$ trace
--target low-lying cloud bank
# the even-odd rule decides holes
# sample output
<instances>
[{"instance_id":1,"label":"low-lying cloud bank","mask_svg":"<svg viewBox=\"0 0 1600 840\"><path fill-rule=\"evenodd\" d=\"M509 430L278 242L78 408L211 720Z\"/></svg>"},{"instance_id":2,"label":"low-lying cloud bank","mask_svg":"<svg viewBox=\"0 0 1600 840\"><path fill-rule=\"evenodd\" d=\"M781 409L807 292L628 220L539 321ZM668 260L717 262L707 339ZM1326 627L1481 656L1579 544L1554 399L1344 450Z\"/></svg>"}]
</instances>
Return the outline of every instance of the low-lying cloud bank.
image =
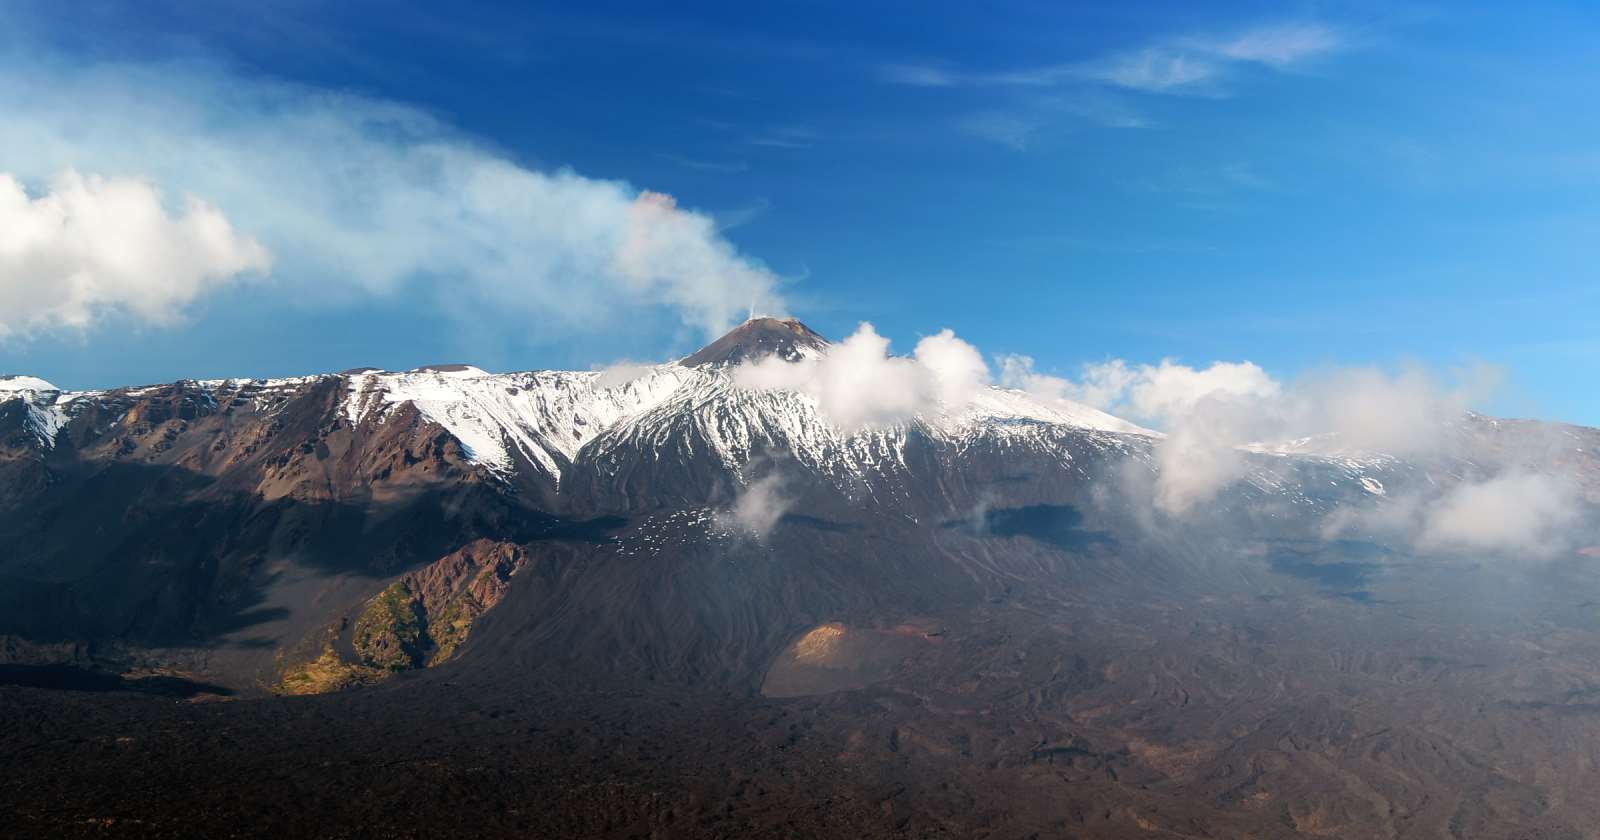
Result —
<instances>
[{"instance_id":1,"label":"low-lying cloud bank","mask_svg":"<svg viewBox=\"0 0 1600 840\"><path fill-rule=\"evenodd\" d=\"M1369 537L1410 545L1425 551L1471 551L1539 558L1548 557L1571 545L1570 528L1581 519L1580 491L1568 478L1513 468L1486 480L1463 483L1436 494L1424 495L1417 493L1382 502L1371 508L1340 507L1323 524L1324 537Z\"/></svg>"},{"instance_id":2,"label":"low-lying cloud bank","mask_svg":"<svg viewBox=\"0 0 1600 840\"><path fill-rule=\"evenodd\" d=\"M1511 472L1478 484L1463 485L1445 496L1428 514L1419 537L1421 545L1547 554L1553 550L1561 530L1577 519L1576 489L1563 479L1529 473Z\"/></svg>"},{"instance_id":3,"label":"low-lying cloud bank","mask_svg":"<svg viewBox=\"0 0 1600 840\"><path fill-rule=\"evenodd\" d=\"M1459 372L1448 381L1418 366L1392 372L1366 367L1327 370L1290 382L1278 381L1252 362L1220 362L1198 369L1169 360L1136 366L1120 360L1085 366L1078 381L1037 372L1030 358L1013 356L1000 359L1001 382L1046 399L1071 399L1135 419L1166 431L1154 448L1155 476L1129 474L1125 489L1134 497L1150 499L1155 510L1172 517L1191 517L1226 488L1250 474L1252 451L1355 456L1384 455L1444 463L1455 457L1478 457L1468 412L1497 388L1501 372L1485 365ZM1534 435L1499 441L1487 478L1448 478L1361 505L1339 507L1324 523L1325 537L1370 536L1424 551L1464 551L1547 558L1568 545L1570 529L1580 518L1582 492L1549 458L1560 443Z\"/></svg>"},{"instance_id":4,"label":"low-lying cloud bank","mask_svg":"<svg viewBox=\"0 0 1600 840\"><path fill-rule=\"evenodd\" d=\"M1437 452L1451 440L1446 430L1463 418L1471 405L1494 389L1499 373L1487 367L1466 371L1449 384L1417 366L1393 373L1374 368L1347 368L1323 372L1284 384L1251 362L1219 362L1200 369L1165 360L1155 365L1131 365L1121 360L1086 366L1080 381L1037 373L1030 358L1010 355L1001 359L1002 383L1048 399L1071 399L1146 423L1168 433L1155 449L1159 472L1155 487L1157 507L1170 514L1182 514L1245 475L1247 448L1405 456Z\"/></svg>"},{"instance_id":5,"label":"low-lying cloud bank","mask_svg":"<svg viewBox=\"0 0 1600 840\"><path fill-rule=\"evenodd\" d=\"M1165 430L1152 444L1153 469L1134 459L1112 474L1120 493L1116 504L1135 504L1137 518L1153 526L1164 519L1191 528L1212 509L1206 504L1263 465L1262 458L1275 454L1312 454L1349 457L1392 456L1422 464L1428 475L1395 496L1374 483L1369 497L1337 507L1323 522L1324 538L1373 538L1427 552L1461 552L1539 558L1567 549L1583 508L1581 488L1561 471L1555 452L1572 444L1529 430L1488 440L1469 414L1472 405L1490 395L1500 376L1493 368L1470 368L1447 380L1416 366L1392 372L1367 367L1327 370L1290 382L1279 381L1251 362L1221 362L1198 368L1167 360L1152 365L1116 360L1086 367L1079 381L1037 372L1031 358L1012 356L999 358L1000 384L1028 392L1045 402L1069 401L1120 414ZM864 322L855 333L819 357L789 363L773 356L735 369L736 383L745 388L791 390L814 398L823 417L847 433L965 408L991 377L980 351L948 330L920 340L911 356L890 356L888 339ZM737 528L763 535L786 509L773 480L753 483L728 515ZM1452 475L1463 468L1478 477Z\"/></svg>"},{"instance_id":6,"label":"low-lying cloud bank","mask_svg":"<svg viewBox=\"0 0 1600 840\"><path fill-rule=\"evenodd\" d=\"M919 341L911 357L890 356L888 339L878 334L872 324L863 322L853 334L820 357L790 362L772 356L736 369L735 382L742 387L763 390L790 390L811 396L825 419L847 432L902 422L920 414L961 410L990 379L988 367L979 351L947 329Z\"/></svg>"},{"instance_id":7,"label":"low-lying cloud bank","mask_svg":"<svg viewBox=\"0 0 1600 840\"><path fill-rule=\"evenodd\" d=\"M0 331L20 337L50 327L87 327L98 314L121 310L154 324L170 323L191 302L240 273L265 271L273 254L274 282L287 298L307 305L352 304L374 296L420 293L443 311L480 329L512 324L554 333L593 330L641 308L666 308L695 330L714 335L737 322L751 306L778 313L784 309L776 274L734 249L707 215L680 208L670 197L562 169L538 170L462 135L430 115L405 105L237 74L226 68L192 63L71 65L51 57L0 52L0 140L9 176L0 181L7 221L26 213L30 224L0 224L0 253L12 254L0 276ZM189 196L173 207L163 196Z\"/></svg>"}]
</instances>

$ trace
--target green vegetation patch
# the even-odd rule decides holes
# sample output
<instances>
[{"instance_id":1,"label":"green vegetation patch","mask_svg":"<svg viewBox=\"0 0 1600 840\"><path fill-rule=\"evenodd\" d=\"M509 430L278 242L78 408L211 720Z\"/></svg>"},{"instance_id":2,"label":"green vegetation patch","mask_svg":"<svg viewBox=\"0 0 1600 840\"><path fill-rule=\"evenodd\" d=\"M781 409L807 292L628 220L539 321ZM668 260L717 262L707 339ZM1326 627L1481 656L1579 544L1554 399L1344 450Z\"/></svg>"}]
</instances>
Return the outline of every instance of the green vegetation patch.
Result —
<instances>
[{"instance_id":1,"label":"green vegetation patch","mask_svg":"<svg viewBox=\"0 0 1600 840\"><path fill-rule=\"evenodd\" d=\"M398 672L437 665L454 657L466 641L475 621L488 610L469 586L457 593L430 615L416 580L408 576L389 585L367 603L351 628L347 618L289 650L279 653L279 679L271 688L283 694L318 694L379 682ZM493 589L491 578L499 577L501 584L514 571L500 563L481 570L473 584ZM348 630L354 655L340 653L337 641L343 631Z\"/></svg>"},{"instance_id":2,"label":"green vegetation patch","mask_svg":"<svg viewBox=\"0 0 1600 840\"><path fill-rule=\"evenodd\" d=\"M462 591L447 603L430 627L437 650L429 664L434 665L448 660L465 641L475 619L481 612L472 596L468 593Z\"/></svg>"},{"instance_id":3,"label":"green vegetation patch","mask_svg":"<svg viewBox=\"0 0 1600 840\"><path fill-rule=\"evenodd\" d=\"M369 684L379 681L387 675L383 670L345 662L338 654L330 640L316 659L288 668L274 688L278 693L292 695L307 695L327 693Z\"/></svg>"},{"instance_id":4,"label":"green vegetation patch","mask_svg":"<svg viewBox=\"0 0 1600 840\"><path fill-rule=\"evenodd\" d=\"M352 643L364 665L389 671L400 671L420 667L425 664L434 645L428 634L426 615L420 600L404 581L397 581L379 594L357 620Z\"/></svg>"}]
</instances>

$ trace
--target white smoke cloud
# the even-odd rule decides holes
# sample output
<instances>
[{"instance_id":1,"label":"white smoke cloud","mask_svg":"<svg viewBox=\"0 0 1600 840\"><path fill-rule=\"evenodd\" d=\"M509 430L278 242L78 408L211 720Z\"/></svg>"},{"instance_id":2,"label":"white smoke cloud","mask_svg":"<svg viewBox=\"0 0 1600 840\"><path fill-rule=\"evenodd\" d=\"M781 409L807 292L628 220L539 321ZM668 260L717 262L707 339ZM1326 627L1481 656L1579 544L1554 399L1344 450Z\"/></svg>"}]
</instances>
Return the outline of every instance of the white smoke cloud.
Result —
<instances>
[{"instance_id":1,"label":"white smoke cloud","mask_svg":"<svg viewBox=\"0 0 1600 840\"><path fill-rule=\"evenodd\" d=\"M916 415L943 409L960 412L989 380L989 371L979 351L947 329L919 341L911 358L890 356L888 339L879 335L871 324L863 322L850 337L830 347L821 357L790 362L771 356L735 369L735 382L741 387L762 390L788 390L806 394L816 400L819 411L829 422L847 432L906 421Z\"/></svg>"},{"instance_id":2,"label":"white smoke cloud","mask_svg":"<svg viewBox=\"0 0 1600 840\"><path fill-rule=\"evenodd\" d=\"M1390 495L1385 493L1370 506L1344 505L1334 508L1321 523L1321 536L1327 540L1349 537L1372 538L1394 542L1414 543L1418 534L1418 525L1427 505L1432 501L1418 494Z\"/></svg>"},{"instance_id":3,"label":"white smoke cloud","mask_svg":"<svg viewBox=\"0 0 1600 840\"><path fill-rule=\"evenodd\" d=\"M786 491L780 474L772 473L749 484L741 491L731 508L719 515L718 519L726 527L763 539L783 516L795 504L795 499Z\"/></svg>"},{"instance_id":4,"label":"white smoke cloud","mask_svg":"<svg viewBox=\"0 0 1600 840\"><path fill-rule=\"evenodd\" d=\"M62 327L84 329L107 312L124 311L153 324L166 324L178 320L186 306L202 295L246 272L267 273L272 261L266 249L253 238L237 233L222 211L191 195L174 212L154 184L131 178L107 178L68 170L58 175L41 194L31 196L17 177L0 172L0 338L28 335L39 330Z\"/></svg>"},{"instance_id":5,"label":"white smoke cloud","mask_svg":"<svg viewBox=\"0 0 1600 840\"><path fill-rule=\"evenodd\" d=\"M706 215L680 208L669 197L563 170L536 170L462 135L430 115L402 104L270 81L198 64L103 64L86 66L0 52L0 142L7 168L26 183L40 183L66 170L137 176L179 194L201 196L213 210L190 210L201 221L225 218L276 255L275 286L304 305L354 304L368 297L423 293L440 309L480 329L511 324L547 336L590 330L642 309L667 309L692 328L714 334L737 322L749 306L783 312L778 277L758 263L738 253ZM181 282L175 298L208 288L161 272L146 283ZM25 281L8 272L0 281L11 296L26 294Z\"/></svg>"},{"instance_id":6,"label":"white smoke cloud","mask_svg":"<svg viewBox=\"0 0 1600 840\"><path fill-rule=\"evenodd\" d=\"M1514 467L1486 480L1465 482L1431 495L1415 493L1380 500L1372 507L1345 507L1335 510L1322 525L1325 538L1349 536L1370 537L1407 544L1424 551L1472 551L1533 558L1547 558L1571 543L1568 533L1581 516L1580 491L1568 478Z\"/></svg>"},{"instance_id":7,"label":"white smoke cloud","mask_svg":"<svg viewBox=\"0 0 1600 840\"><path fill-rule=\"evenodd\" d=\"M1247 464L1245 455L1226 427L1197 421L1178 424L1170 434L1156 445L1154 455L1158 470L1154 487L1156 507L1169 514L1184 514L1199 503L1206 501L1246 474Z\"/></svg>"},{"instance_id":8,"label":"white smoke cloud","mask_svg":"<svg viewBox=\"0 0 1600 840\"><path fill-rule=\"evenodd\" d=\"M1576 489L1569 483L1557 477L1514 471L1481 483L1464 485L1454 489L1425 512L1417 543L1423 547L1458 548L1539 556L1548 556L1560 547L1564 529L1576 521L1579 515Z\"/></svg>"}]
</instances>

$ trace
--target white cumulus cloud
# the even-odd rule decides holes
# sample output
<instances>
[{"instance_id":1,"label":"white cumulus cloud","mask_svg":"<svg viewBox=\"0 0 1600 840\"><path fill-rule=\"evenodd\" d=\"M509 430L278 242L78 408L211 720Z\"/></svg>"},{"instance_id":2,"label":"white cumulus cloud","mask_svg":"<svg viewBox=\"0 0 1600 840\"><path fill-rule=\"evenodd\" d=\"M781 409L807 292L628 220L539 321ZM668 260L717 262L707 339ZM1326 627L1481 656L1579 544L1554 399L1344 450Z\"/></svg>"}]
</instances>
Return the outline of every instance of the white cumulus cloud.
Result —
<instances>
[{"instance_id":1,"label":"white cumulus cloud","mask_svg":"<svg viewBox=\"0 0 1600 840\"><path fill-rule=\"evenodd\" d=\"M938 333L921 339L914 350L916 363L932 381L935 395L938 403L952 410L959 410L967 405L981 388L989 384L990 372L980 352L972 345L955 336L953 330L945 329Z\"/></svg>"},{"instance_id":2,"label":"white cumulus cloud","mask_svg":"<svg viewBox=\"0 0 1600 840\"><path fill-rule=\"evenodd\" d=\"M870 323L862 323L853 335L831 347L821 357L790 362L771 356L754 363L742 365L735 372L736 382L744 388L789 390L804 393L815 399L823 416L845 432L902 422L918 414L944 409L954 412L962 409L989 380L989 371L979 351L947 329L919 341L911 358L889 355L889 340L878 334Z\"/></svg>"},{"instance_id":3,"label":"white cumulus cloud","mask_svg":"<svg viewBox=\"0 0 1600 840\"><path fill-rule=\"evenodd\" d=\"M245 272L266 273L273 263L267 249L254 238L237 231L220 209L190 195L173 208L153 183L133 178L86 175L70 168L57 175L40 193L31 195L17 176L0 172L0 339L58 327L84 329L109 312L125 312L156 325L179 320L187 304Z\"/></svg>"},{"instance_id":4,"label":"white cumulus cloud","mask_svg":"<svg viewBox=\"0 0 1600 840\"><path fill-rule=\"evenodd\" d=\"M1126 407L1139 417L1160 421L1171 421L1191 415L1208 401L1240 402L1269 400L1279 396L1282 387L1259 366L1251 362L1217 362L1200 369L1176 363L1170 359L1153 366L1139 366L1127 390ZM1090 381L1095 378L1096 371L1090 370Z\"/></svg>"}]
</instances>

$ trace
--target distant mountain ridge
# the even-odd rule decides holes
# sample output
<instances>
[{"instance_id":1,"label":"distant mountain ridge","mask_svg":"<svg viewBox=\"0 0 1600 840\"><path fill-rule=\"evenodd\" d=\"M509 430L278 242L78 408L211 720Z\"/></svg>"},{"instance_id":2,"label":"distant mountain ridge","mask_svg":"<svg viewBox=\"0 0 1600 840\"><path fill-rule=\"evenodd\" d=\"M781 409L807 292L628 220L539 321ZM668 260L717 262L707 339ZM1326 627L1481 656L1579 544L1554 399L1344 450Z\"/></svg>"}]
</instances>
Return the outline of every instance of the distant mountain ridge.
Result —
<instances>
[{"instance_id":1,"label":"distant mountain ridge","mask_svg":"<svg viewBox=\"0 0 1600 840\"><path fill-rule=\"evenodd\" d=\"M796 320L753 319L685 359L626 372L546 371L494 374L460 363L401 372L368 369L291 378L209 380L69 393L32 377L0 379L0 538L16 548L0 562L0 659L50 658L51 645L119 645L161 658L186 649L215 679L278 686L287 663L326 661L341 680L362 660L350 640L327 637L329 626L352 625L383 586L404 584L424 618L439 610L467 623L436 639L424 622L415 633L456 650L472 622L492 613L513 576L537 565L541 545L596 543L629 556L653 556L667 542L694 552L797 538L792 523L841 523L912 546L947 534L938 523L964 523L981 511L1013 505L1098 509L1089 527L1138 529L1136 508L1115 501L1125 483L1155 474L1159 435L1087 406L986 385L962 406L939 406L900 423L844 433L828 421L812 398L792 391L741 388L735 374L742 364L773 357L794 363L821 358L829 342ZM1412 485L1456 481L1482 468L1468 459L1428 464L1381 456L1279 449L1250 452L1246 477L1219 502L1222 515L1250 521L1277 516L1273 530L1312 539L1322 516L1341 504L1370 504ZM1521 427L1483 421L1462 433L1487 458ZM401 648L429 662L428 644L392 642L380 660L392 663ZM480 558L492 558L500 583L473 583ZM739 513L753 492L773 510L746 520ZM1575 457L1593 459L1592 430L1574 438ZM780 534L744 533L752 520Z\"/></svg>"},{"instance_id":2,"label":"distant mountain ridge","mask_svg":"<svg viewBox=\"0 0 1600 840\"><path fill-rule=\"evenodd\" d=\"M531 472L556 483L584 446L612 435L649 436L639 425L686 411L705 420L705 431L732 466L750 455L747 441L721 440L726 424L707 414L707 404L729 417L740 415L756 435L821 458L823 448L841 449L844 436L835 433L804 398L739 390L731 381L727 367L771 356L790 361L817 357L829 347L827 340L794 319L757 318L747 322L683 360L643 369L625 381L608 384L600 371L538 371L495 375L465 364L431 365L400 373L364 368L339 373L276 379L188 380L170 385L64 393L38 379L18 378L15 382L44 383L8 389L27 404L35 436L43 447L53 447L56 434L92 401L140 396L160 387L182 387L229 401L229 407L267 408L321 382L338 381L347 389L341 413L352 426L367 421L381 422L398 405L409 404L454 435L470 460L501 476ZM939 433L954 433L988 421L1026 422L1122 433L1141 433L1145 430L1092 408L1064 401L1045 402L1015 391L988 387L971 405L919 421Z\"/></svg>"}]
</instances>

